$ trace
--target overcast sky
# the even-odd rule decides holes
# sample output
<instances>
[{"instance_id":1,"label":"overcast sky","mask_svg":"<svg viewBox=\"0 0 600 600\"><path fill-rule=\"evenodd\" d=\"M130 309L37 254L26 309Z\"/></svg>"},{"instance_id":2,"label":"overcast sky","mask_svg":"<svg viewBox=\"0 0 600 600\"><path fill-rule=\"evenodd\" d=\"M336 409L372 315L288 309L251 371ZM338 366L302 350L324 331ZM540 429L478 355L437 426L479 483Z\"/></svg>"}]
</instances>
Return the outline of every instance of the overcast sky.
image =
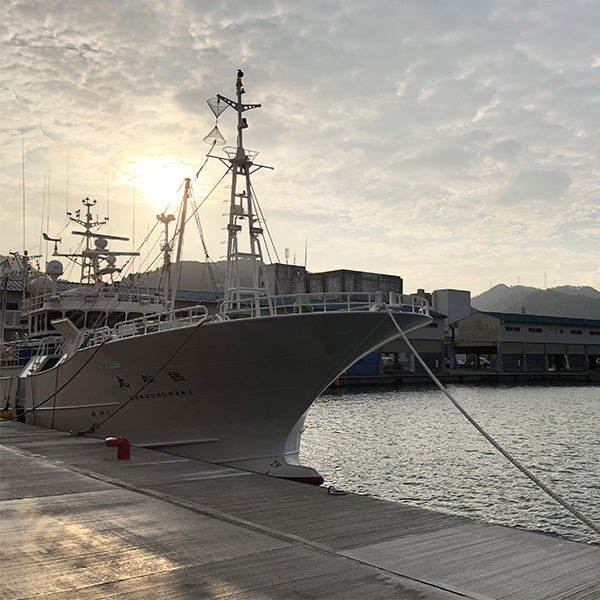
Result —
<instances>
[{"instance_id":1,"label":"overcast sky","mask_svg":"<svg viewBox=\"0 0 600 600\"><path fill-rule=\"evenodd\" d=\"M275 167L257 172L253 184L281 259L289 247L289 260L303 265L306 239L309 270L354 269L402 275L406 290L456 288L479 293L498 283L543 286L600 284L600 3L596 0L541 1L431 0L208 1L202 0L3 0L0 4L0 158L0 254L22 249L22 145L25 157L26 245L30 252L39 251L41 230L57 236L66 225L65 213L87 196L98 200L97 213L102 218L109 209L111 233L131 236L134 211L137 246L185 177L194 175L209 148L202 140L216 122L205 101L219 93L233 98L236 69L244 69L245 100L264 107L247 113L246 147L261 151L257 162ZM222 259L227 189L223 189L207 200L200 213L212 260ZM195 194L199 201L223 171L215 160L202 173ZM185 259L203 259L195 225L186 234ZM217 125L230 144L234 143L234 111L225 111ZM60 234L72 245L68 227Z\"/></svg>"}]
</instances>

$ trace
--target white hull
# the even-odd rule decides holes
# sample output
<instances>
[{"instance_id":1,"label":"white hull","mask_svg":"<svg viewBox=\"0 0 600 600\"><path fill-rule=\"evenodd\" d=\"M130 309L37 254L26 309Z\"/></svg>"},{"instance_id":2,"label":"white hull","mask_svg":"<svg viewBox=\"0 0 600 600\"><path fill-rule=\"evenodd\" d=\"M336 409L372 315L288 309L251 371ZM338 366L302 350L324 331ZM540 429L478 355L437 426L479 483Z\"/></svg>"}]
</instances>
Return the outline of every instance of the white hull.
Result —
<instances>
[{"instance_id":1,"label":"white hull","mask_svg":"<svg viewBox=\"0 0 600 600\"><path fill-rule=\"evenodd\" d=\"M21 378L19 393L27 422L64 431L88 432L95 437L124 436L134 445L152 447L176 454L241 468L280 477L287 477L319 483L322 479L314 469L298 466L299 434L305 413L318 395L356 360L397 336L398 332L387 313L374 311L344 311L297 314L213 322L111 341L99 346L79 350L65 362L44 372ZM397 312L393 315L406 332L425 325L431 320L427 315ZM5 395L9 379L0 381Z\"/></svg>"}]
</instances>

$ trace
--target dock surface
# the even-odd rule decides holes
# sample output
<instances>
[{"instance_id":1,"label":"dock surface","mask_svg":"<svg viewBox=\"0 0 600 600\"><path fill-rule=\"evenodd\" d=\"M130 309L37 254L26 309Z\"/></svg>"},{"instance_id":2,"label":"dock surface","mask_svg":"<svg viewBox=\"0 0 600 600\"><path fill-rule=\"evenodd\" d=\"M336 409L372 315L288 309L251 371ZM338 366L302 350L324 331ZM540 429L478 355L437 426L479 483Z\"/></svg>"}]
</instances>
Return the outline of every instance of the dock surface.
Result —
<instances>
[{"instance_id":1,"label":"dock surface","mask_svg":"<svg viewBox=\"0 0 600 600\"><path fill-rule=\"evenodd\" d=\"M6 600L137 599L153 600L214 598L227 599L449 599L599 600L600 596L600 547L475 521L360 495L329 495L326 488L299 484L132 446L132 460L116 461L116 448L106 448L102 440L85 437L69 437L64 433L13 422L1 422L0 427L0 555L3 571L0 580L0 597Z\"/></svg>"}]
</instances>

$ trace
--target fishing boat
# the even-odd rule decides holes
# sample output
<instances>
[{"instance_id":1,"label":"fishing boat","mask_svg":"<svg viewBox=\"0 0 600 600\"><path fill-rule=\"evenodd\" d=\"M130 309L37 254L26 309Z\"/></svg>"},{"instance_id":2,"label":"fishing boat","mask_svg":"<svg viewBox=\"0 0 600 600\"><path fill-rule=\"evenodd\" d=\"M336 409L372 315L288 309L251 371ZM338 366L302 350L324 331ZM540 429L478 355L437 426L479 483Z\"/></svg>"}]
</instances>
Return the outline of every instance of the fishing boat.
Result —
<instances>
[{"instance_id":1,"label":"fishing boat","mask_svg":"<svg viewBox=\"0 0 600 600\"><path fill-rule=\"evenodd\" d=\"M243 103L242 71L237 74L235 99L219 95L208 102L217 119L226 107L237 113L237 144L215 155L215 141L221 136L216 125L206 140L213 143L207 156L224 164L231 184L227 230L227 270L221 304L212 314L204 305L181 309L175 306L177 287L165 285L160 294L145 294L119 280L118 258L133 253L113 251L108 245L128 238L101 234L102 222L92 217L93 200L84 199L83 209L68 218L81 228L75 232L84 242L81 252L60 253L58 238L45 237L55 244L54 259L48 262L45 274L31 268L26 256L20 256L20 270L28 293L21 310L29 331L28 339L3 344L0 359L0 398L8 415L34 425L100 438L123 436L135 445L278 477L319 484L324 480L315 469L299 464L299 450L304 418L312 402L353 363L399 335L396 322L405 333L430 323L427 302L419 297L394 294L344 292L334 293L274 295L263 258L263 218L256 202L250 175L264 166L255 163L256 153L244 149L243 134L248 125L245 113L261 105ZM176 232L169 242L168 225L175 218L164 214L158 217L165 226L164 264L176 270L181 267L181 251L191 180L186 179ZM80 284L61 292L59 279L63 274L62 256L81 265ZM171 266L170 255L177 241L177 257ZM248 282L240 274L244 265L251 275Z\"/></svg>"}]
</instances>

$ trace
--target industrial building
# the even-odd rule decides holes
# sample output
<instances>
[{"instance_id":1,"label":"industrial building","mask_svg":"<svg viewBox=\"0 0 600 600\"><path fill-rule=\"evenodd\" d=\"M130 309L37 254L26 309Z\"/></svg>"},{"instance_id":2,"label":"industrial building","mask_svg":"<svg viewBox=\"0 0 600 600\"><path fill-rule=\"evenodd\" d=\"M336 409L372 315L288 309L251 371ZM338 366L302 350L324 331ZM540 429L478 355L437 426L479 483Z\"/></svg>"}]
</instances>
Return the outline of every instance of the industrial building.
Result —
<instances>
[{"instance_id":1,"label":"industrial building","mask_svg":"<svg viewBox=\"0 0 600 600\"><path fill-rule=\"evenodd\" d=\"M419 289L417 295L430 299L432 321L431 325L409 334L411 342L433 372L463 381L465 377L481 375L513 376L517 378L553 378L558 375L576 377L578 373L587 378L600 371L600 320L536 315L479 311L471 307L470 291L443 288L429 294ZM405 375L418 375L423 373L423 368L409 353L405 343L399 338L383 347L378 354L378 370L380 374L392 373L398 376L398 381L406 380ZM349 370L349 375L373 372L375 358L368 356ZM364 368L370 359L370 367Z\"/></svg>"},{"instance_id":2,"label":"industrial building","mask_svg":"<svg viewBox=\"0 0 600 600\"><path fill-rule=\"evenodd\" d=\"M428 325L406 335L411 343L429 368L435 373L443 373L446 367L445 354L445 324L446 316L433 310L429 310L433 321ZM424 368L415 358L402 338L398 338L382 347L379 351L382 361L381 372L399 371L410 374L425 374Z\"/></svg>"},{"instance_id":3,"label":"industrial building","mask_svg":"<svg viewBox=\"0 0 600 600\"><path fill-rule=\"evenodd\" d=\"M480 366L480 358L484 358L489 367L500 373L535 373L565 371L583 371L600 368L600 320L479 311L471 314L451 324L453 335L450 345L451 361L459 354L475 358L470 362L476 367Z\"/></svg>"},{"instance_id":4,"label":"industrial building","mask_svg":"<svg viewBox=\"0 0 600 600\"><path fill-rule=\"evenodd\" d=\"M352 292L360 293L379 292L386 298L390 292L399 294L403 293L403 279L399 276L343 269L317 273L307 272L304 266L275 263L266 266L269 287L275 295L282 295L300 293L329 293Z\"/></svg>"}]
</instances>

